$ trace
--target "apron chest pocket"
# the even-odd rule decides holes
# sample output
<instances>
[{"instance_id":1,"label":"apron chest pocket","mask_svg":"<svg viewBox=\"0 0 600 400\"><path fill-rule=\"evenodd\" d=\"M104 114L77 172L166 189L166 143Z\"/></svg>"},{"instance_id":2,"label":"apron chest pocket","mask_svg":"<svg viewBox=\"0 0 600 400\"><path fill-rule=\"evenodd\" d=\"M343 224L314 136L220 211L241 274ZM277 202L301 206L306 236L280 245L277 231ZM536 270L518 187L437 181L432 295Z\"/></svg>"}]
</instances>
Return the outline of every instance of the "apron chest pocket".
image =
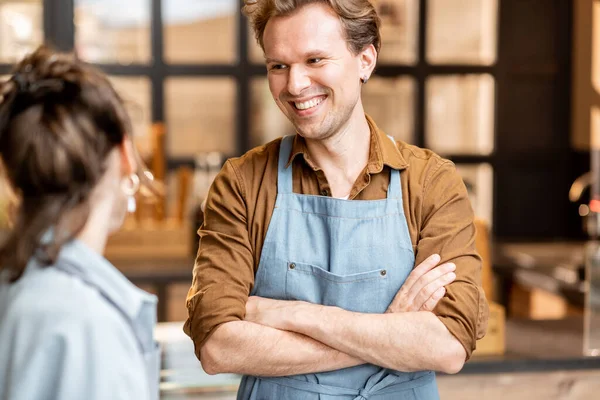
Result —
<instances>
[{"instance_id":1,"label":"apron chest pocket","mask_svg":"<svg viewBox=\"0 0 600 400\"><path fill-rule=\"evenodd\" d=\"M384 313L389 304L388 295L389 276L388 271L384 268L348 275L340 275L329 272L317 266L289 261L287 265L286 280L286 299L291 300L296 300L328 306L336 306L349 311L367 313Z\"/></svg>"}]
</instances>

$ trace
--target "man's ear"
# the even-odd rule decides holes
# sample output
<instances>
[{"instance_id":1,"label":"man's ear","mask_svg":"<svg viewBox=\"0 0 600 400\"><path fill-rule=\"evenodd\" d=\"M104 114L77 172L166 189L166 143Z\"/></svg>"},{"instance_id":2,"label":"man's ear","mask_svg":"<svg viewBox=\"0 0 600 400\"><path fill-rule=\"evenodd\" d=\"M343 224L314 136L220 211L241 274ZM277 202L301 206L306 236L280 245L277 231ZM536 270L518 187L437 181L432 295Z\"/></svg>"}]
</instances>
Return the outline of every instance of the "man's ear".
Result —
<instances>
[{"instance_id":1,"label":"man's ear","mask_svg":"<svg viewBox=\"0 0 600 400\"><path fill-rule=\"evenodd\" d=\"M360 79L365 81L370 78L376 65L378 55L374 45L370 44L363 49L359 55L360 69Z\"/></svg>"}]
</instances>

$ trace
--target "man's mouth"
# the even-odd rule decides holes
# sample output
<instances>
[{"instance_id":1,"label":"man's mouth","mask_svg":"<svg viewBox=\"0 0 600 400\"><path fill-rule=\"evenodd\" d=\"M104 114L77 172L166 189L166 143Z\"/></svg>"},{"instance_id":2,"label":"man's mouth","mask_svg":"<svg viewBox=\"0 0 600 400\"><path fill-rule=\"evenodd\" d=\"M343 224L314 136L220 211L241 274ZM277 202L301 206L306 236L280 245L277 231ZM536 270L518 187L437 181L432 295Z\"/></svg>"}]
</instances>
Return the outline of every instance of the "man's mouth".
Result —
<instances>
[{"instance_id":1,"label":"man's mouth","mask_svg":"<svg viewBox=\"0 0 600 400\"><path fill-rule=\"evenodd\" d=\"M317 106L322 103L325 99L325 96L324 96L313 98L307 101L299 102L294 101L290 102L297 110L308 110L313 108Z\"/></svg>"}]
</instances>

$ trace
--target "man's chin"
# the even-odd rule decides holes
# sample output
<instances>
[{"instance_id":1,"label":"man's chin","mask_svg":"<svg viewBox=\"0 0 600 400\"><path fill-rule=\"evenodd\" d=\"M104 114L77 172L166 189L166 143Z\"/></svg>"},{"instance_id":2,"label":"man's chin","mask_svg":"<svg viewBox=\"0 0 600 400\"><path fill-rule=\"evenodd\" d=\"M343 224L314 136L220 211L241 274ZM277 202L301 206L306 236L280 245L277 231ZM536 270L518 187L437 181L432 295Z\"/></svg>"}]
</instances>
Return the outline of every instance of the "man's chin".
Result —
<instances>
[{"instance_id":1,"label":"man's chin","mask_svg":"<svg viewBox=\"0 0 600 400\"><path fill-rule=\"evenodd\" d=\"M297 134L301 136L306 139L317 139L323 136L322 130L323 131L321 124L294 124L295 129Z\"/></svg>"},{"instance_id":2,"label":"man's chin","mask_svg":"<svg viewBox=\"0 0 600 400\"><path fill-rule=\"evenodd\" d=\"M321 136L320 132L316 131L308 130L302 130L297 128L296 131L297 134L305 139L319 139Z\"/></svg>"}]
</instances>

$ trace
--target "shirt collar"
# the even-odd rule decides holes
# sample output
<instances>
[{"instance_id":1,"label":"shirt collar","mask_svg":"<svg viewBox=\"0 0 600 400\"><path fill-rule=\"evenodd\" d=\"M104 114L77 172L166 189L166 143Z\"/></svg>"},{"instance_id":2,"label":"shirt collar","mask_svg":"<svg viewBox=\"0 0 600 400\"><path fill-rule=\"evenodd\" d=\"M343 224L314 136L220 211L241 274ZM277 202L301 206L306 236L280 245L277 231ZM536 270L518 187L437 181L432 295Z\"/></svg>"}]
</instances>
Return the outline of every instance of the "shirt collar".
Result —
<instances>
[{"instance_id":1,"label":"shirt collar","mask_svg":"<svg viewBox=\"0 0 600 400\"><path fill-rule=\"evenodd\" d=\"M365 114L371 133L370 150L368 164L368 172L372 174L381 172L385 164L394 169L402 170L409 166L397 147L395 139L393 142L381 129L379 129L371 117ZM296 157L302 155L306 163L315 170L318 169L311 159L307 148L305 139L301 136L296 134L293 141L292 150L286 166L286 169L293 162Z\"/></svg>"},{"instance_id":2,"label":"shirt collar","mask_svg":"<svg viewBox=\"0 0 600 400\"><path fill-rule=\"evenodd\" d=\"M157 297L147 293L138 288L133 284L114 266L105 258L79 240L72 240L63 246L57 260L57 263L66 263L70 266L78 270L83 280L88 284L95 287L112 303L118 308L128 317L132 320L136 319L145 304L157 304Z\"/></svg>"}]
</instances>

